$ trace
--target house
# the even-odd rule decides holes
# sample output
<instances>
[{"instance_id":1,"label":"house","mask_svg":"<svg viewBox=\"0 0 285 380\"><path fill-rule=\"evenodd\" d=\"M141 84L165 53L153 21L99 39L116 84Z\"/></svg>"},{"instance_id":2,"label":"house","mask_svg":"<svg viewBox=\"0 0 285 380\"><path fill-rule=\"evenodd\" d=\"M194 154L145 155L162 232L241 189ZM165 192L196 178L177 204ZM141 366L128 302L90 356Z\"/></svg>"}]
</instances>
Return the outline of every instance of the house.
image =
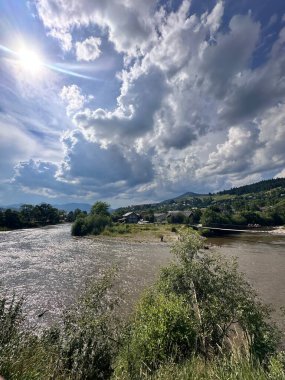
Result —
<instances>
[{"instance_id":1,"label":"house","mask_svg":"<svg viewBox=\"0 0 285 380\"><path fill-rule=\"evenodd\" d=\"M168 217L180 215L182 214L184 217L189 218L189 216L191 216L193 212L191 211L168 211L167 216Z\"/></svg>"},{"instance_id":2,"label":"house","mask_svg":"<svg viewBox=\"0 0 285 380\"><path fill-rule=\"evenodd\" d=\"M118 220L121 222L124 223L138 223L138 222L140 219L140 215L139 215L134 212L127 212L129 213L124 214L122 218Z\"/></svg>"},{"instance_id":3,"label":"house","mask_svg":"<svg viewBox=\"0 0 285 380\"><path fill-rule=\"evenodd\" d=\"M157 223L166 223L167 219L167 213L154 213L154 221Z\"/></svg>"}]
</instances>

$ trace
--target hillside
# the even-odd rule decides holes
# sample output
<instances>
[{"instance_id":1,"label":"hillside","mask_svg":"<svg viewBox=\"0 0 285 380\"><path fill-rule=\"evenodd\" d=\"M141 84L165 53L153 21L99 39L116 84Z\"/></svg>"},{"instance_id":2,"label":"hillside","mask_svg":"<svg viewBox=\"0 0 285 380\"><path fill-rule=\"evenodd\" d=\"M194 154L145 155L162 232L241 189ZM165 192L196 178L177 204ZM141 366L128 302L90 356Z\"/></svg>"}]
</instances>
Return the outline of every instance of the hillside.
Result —
<instances>
[{"instance_id":1,"label":"hillside","mask_svg":"<svg viewBox=\"0 0 285 380\"><path fill-rule=\"evenodd\" d=\"M268 191L279 187L284 189L285 191L285 178L279 178L275 179L265 180L255 183L235 188L233 188L229 190L225 190L218 193L219 194L224 195L222 194L240 195L252 193L257 193L265 191Z\"/></svg>"},{"instance_id":2,"label":"hillside","mask_svg":"<svg viewBox=\"0 0 285 380\"><path fill-rule=\"evenodd\" d=\"M257 183L212 194L199 194L188 192L180 196L157 203L131 206L116 210L116 214L122 214L129 211L134 211L139 213L148 220L151 220L151 214L156 213L160 213L177 210L181 211L192 210L199 210L199 218L202 212L207 218L204 222L210 223L244 225L250 224L271 225L280 225L285 223L285 179L271 179L273 180L261 181ZM196 217L195 222L199 222Z\"/></svg>"}]
</instances>

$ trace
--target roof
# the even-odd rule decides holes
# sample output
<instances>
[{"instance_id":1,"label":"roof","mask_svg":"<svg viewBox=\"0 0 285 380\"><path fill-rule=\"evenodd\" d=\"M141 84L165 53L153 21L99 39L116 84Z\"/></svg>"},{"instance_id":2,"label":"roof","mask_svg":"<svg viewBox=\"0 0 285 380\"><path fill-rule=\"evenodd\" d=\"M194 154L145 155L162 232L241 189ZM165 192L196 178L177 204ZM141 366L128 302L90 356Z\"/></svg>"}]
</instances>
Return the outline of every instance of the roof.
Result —
<instances>
[{"instance_id":1,"label":"roof","mask_svg":"<svg viewBox=\"0 0 285 380\"><path fill-rule=\"evenodd\" d=\"M140 216L134 212L129 212L125 214L124 213L123 217L130 217L128 216L134 215L138 217Z\"/></svg>"},{"instance_id":2,"label":"roof","mask_svg":"<svg viewBox=\"0 0 285 380\"><path fill-rule=\"evenodd\" d=\"M168 216L173 215L183 214L184 216L189 217L192 213L192 211L182 211L176 210L178 211L170 211L168 212Z\"/></svg>"}]
</instances>

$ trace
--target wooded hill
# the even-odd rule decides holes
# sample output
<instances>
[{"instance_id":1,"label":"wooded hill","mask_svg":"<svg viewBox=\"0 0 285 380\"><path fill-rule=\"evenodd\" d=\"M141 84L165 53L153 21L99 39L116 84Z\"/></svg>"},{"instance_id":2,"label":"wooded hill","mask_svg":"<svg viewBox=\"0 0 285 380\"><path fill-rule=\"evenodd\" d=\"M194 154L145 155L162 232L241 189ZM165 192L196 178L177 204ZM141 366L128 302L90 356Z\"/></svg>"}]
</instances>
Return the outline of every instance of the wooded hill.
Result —
<instances>
[{"instance_id":1,"label":"wooded hill","mask_svg":"<svg viewBox=\"0 0 285 380\"><path fill-rule=\"evenodd\" d=\"M207 218L204 222L243 225L254 223L265 225L277 225L285 223L285 179L281 178L262 181L249 185L231 189L212 194L197 194L189 192L175 198L152 204L134 205L116 210L116 214L122 214L130 211L134 211L144 215L166 212L174 210L180 211L191 210L198 210L200 215L206 215L211 214L211 218Z\"/></svg>"}]
</instances>

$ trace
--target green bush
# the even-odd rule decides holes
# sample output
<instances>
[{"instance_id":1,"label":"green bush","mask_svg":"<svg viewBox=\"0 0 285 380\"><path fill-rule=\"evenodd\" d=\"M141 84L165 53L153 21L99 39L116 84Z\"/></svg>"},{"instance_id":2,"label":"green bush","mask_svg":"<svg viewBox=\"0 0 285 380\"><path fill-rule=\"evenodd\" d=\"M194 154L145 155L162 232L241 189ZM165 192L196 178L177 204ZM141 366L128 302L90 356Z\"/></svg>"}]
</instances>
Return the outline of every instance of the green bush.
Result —
<instances>
[{"instance_id":1,"label":"green bush","mask_svg":"<svg viewBox=\"0 0 285 380\"><path fill-rule=\"evenodd\" d=\"M143 296L136 309L135 314L130 329L130 333L126 336L125 347L117 363L117 376L123 376L124 373L129 373L131 378L137 378L141 371L147 373L156 369L164 362L168 362L170 358L176 361L180 360L194 351L197 332L197 324L193 313L183 298L173 294L167 296L160 292L154 291L149 291Z\"/></svg>"},{"instance_id":2,"label":"green bush","mask_svg":"<svg viewBox=\"0 0 285 380\"><path fill-rule=\"evenodd\" d=\"M238 271L236 262L229 262L219 256L208 254L198 255L199 250L203 245L203 239L193 232L184 232L173 250L178 259L178 263L173 264L163 269L159 279L153 289L142 298L135 313L118 359L116 372L117 378L135 379L140 377L142 373L146 376L150 375L164 363L169 362L174 363L193 356L203 357L207 360L225 356L232 355L237 348L243 353L251 358L252 362L266 362L276 352L279 337L276 328L269 323L270 319L269 309L258 300L254 291Z\"/></svg>"},{"instance_id":3,"label":"green bush","mask_svg":"<svg viewBox=\"0 0 285 380\"><path fill-rule=\"evenodd\" d=\"M94 215L92 214L85 217L84 218L80 217L76 219L72 226L71 233L74 236L82 236L90 234L93 235L97 235L101 234L104 230L106 226L110 226L112 222L110 216L102 215Z\"/></svg>"}]
</instances>

